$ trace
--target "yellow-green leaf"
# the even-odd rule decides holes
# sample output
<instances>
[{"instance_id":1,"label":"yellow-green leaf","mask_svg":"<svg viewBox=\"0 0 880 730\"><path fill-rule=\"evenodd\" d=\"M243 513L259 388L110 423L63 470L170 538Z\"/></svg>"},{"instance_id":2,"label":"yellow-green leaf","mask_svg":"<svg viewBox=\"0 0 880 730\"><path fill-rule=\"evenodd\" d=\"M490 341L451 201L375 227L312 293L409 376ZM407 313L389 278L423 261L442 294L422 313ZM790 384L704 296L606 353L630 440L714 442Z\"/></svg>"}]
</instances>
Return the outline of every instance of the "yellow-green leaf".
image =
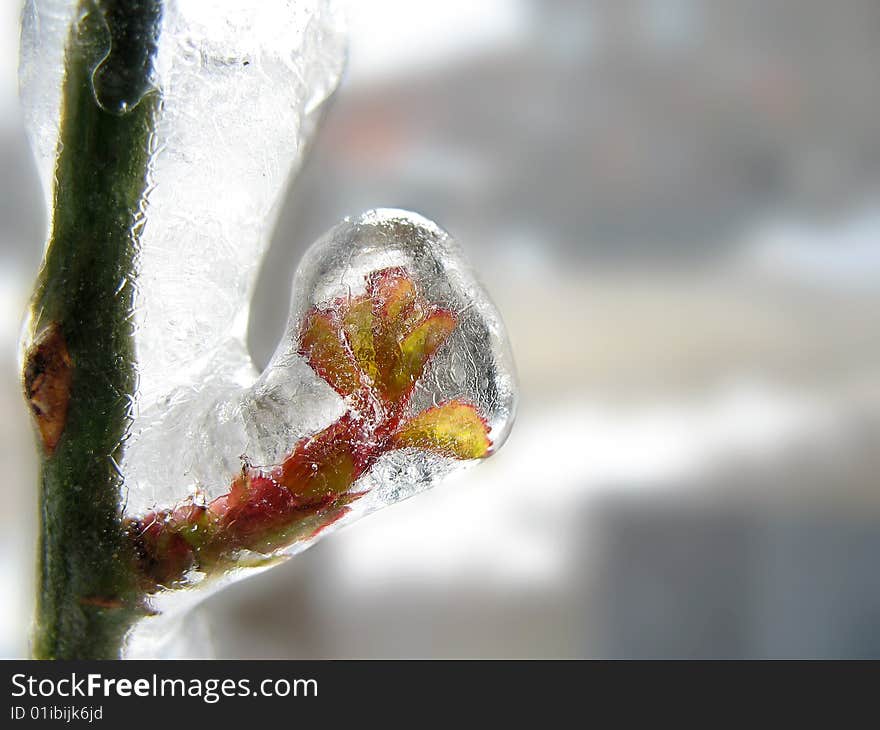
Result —
<instances>
[{"instance_id":1,"label":"yellow-green leaf","mask_svg":"<svg viewBox=\"0 0 880 730\"><path fill-rule=\"evenodd\" d=\"M396 360L386 374L384 386L386 396L390 402L398 402L411 391L416 381L422 376L425 365L454 329L456 325L456 319L452 313L445 310L438 310L429 316L419 324L399 343Z\"/></svg>"},{"instance_id":2,"label":"yellow-green leaf","mask_svg":"<svg viewBox=\"0 0 880 730\"><path fill-rule=\"evenodd\" d=\"M388 268L374 273L370 278L368 286L368 293L376 308L377 314L384 322L386 327L403 319L416 300L416 292L414 283L404 270L400 268Z\"/></svg>"},{"instance_id":3,"label":"yellow-green leaf","mask_svg":"<svg viewBox=\"0 0 880 730\"><path fill-rule=\"evenodd\" d=\"M316 435L299 443L293 453L287 457L275 477L278 483L292 492L296 498L308 502L346 491L358 476L354 450L357 446L359 437L354 420L347 414Z\"/></svg>"},{"instance_id":4,"label":"yellow-green leaf","mask_svg":"<svg viewBox=\"0 0 880 730\"><path fill-rule=\"evenodd\" d=\"M461 459L475 459L487 456L492 443L488 436L488 426L478 413L473 405L462 401L451 401L439 406L428 409L410 419L394 434L393 443L397 449L406 446L428 449L441 454Z\"/></svg>"},{"instance_id":5,"label":"yellow-green leaf","mask_svg":"<svg viewBox=\"0 0 880 730\"><path fill-rule=\"evenodd\" d=\"M308 317L302 332L300 342L300 352L307 357L310 366L338 392L344 396L350 395L360 387L360 381L358 369L350 353L345 346L340 329L329 313L314 310Z\"/></svg>"},{"instance_id":6,"label":"yellow-green leaf","mask_svg":"<svg viewBox=\"0 0 880 730\"><path fill-rule=\"evenodd\" d=\"M374 343L373 328L374 320L372 300L363 297L351 301L343 317L343 329L347 338L348 344L360 369L366 374L371 382L376 382L377 375L376 353Z\"/></svg>"}]
</instances>

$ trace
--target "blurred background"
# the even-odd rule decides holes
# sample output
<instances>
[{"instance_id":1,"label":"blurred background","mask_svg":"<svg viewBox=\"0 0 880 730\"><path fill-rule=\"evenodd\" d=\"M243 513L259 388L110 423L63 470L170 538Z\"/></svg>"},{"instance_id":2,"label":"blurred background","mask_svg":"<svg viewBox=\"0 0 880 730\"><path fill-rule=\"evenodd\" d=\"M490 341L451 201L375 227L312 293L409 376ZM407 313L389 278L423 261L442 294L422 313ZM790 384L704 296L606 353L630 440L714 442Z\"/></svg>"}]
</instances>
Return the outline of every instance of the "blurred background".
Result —
<instances>
[{"instance_id":1,"label":"blurred background","mask_svg":"<svg viewBox=\"0 0 880 730\"><path fill-rule=\"evenodd\" d=\"M523 393L519 415L507 445L490 461L437 489L360 521L291 561L212 597L193 612L189 655L228 657L880 657L880 147L880 5L873 0L483 0L381 0L363 4L350 0L350 65L306 166L290 191L261 277L248 340L256 361L266 363L284 326L292 272L307 245L341 218L375 206L407 207L435 220L458 237L506 319ZM0 656L24 655L31 603L36 505L32 438L17 379L16 345L23 308L42 253L45 219L16 101L17 2L4 2L0 11L0 455L5 468L0 534Z\"/></svg>"}]
</instances>

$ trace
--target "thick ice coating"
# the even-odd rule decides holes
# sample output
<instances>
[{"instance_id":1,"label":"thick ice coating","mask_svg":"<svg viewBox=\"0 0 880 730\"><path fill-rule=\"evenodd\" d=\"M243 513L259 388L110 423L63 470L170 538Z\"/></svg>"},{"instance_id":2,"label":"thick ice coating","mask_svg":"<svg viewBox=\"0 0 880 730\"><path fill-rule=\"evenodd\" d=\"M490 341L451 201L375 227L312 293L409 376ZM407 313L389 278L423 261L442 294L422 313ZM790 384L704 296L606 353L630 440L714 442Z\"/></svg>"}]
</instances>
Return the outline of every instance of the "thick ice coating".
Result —
<instances>
[{"instance_id":1,"label":"thick ice coating","mask_svg":"<svg viewBox=\"0 0 880 730\"><path fill-rule=\"evenodd\" d=\"M266 371L249 388L185 405L188 416L201 406L184 437L168 447L177 450L198 443L239 456L240 465L210 483L193 484L174 499L131 515L128 523L149 591L187 584L241 565L243 557L252 565L302 550L328 529L431 486L455 467L487 457L504 442L515 408L515 386L502 321L449 235L422 217L402 211L378 210L340 224L310 249L295 279L292 312L284 338Z\"/></svg>"},{"instance_id":2,"label":"thick ice coating","mask_svg":"<svg viewBox=\"0 0 880 730\"><path fill-rule=\"evenodd\" d=\"M433 223L405 210L376 210L342 222L311 247L297 271L287 331L263 374L254 369L244 339L256 275L267 247L279 199L317 123L321 104L337 85L344 61L343 37L333 4L319 0L213 0L209 3L168 0L163 5L151 87L131 86L114 62L111 34L104 59L96 59L93 92L102 109L121 116L140 104L141 93L159 93L144 200L135 217L130 239L137 252L136 272L122 275L117 287L132 292L137 391L120 395L130 402L130 424L116 468L125 482L120 502L141 585L159 611L186 604L170 596L204 596L205 591L169 590L219 584L306 548L329 529L436 484L449 471L487 457L501 446L511 425L516 399L513 369L502 321L453 239ZM80 4L66 0L28 0L22 34L22 94L49 210L53 200L65 39Z\"/></svg>"},{"instance_id":3,"label":"thick ice coating","mask_svg":"<svg viewBox=\"0 0 880 730\"><path fill-rule=\"evenodd\" d=\"M460 399L472 403L487 423L494 449L504 443L515 405L515 387L509 350L500 316L472 272L456 242L435 224L411 212L384 209L368 212L357 219L343 221L310 248L294 279L292 308L286 334L271 362L253 389L253 400L248 410L249 435L259 463L276 463L289 446L289 437L284 434L289 417L265 431L260 428L273 423L274 403L288 401L297 391L297 384L290 378L289 367L302 351L301 326L315 308L325 311L365 296L378 276L407 278L419 299L437 311L448 313L455 319L441 345L431 357L423 374L415 380L404 410L412 415L445 401ZM343 409L332 389L322 388L329 414Z\"/></svg>"},{"instance_id":4,"label":"thick ice coating","mask_svg":"<svg viewBox=\"0 0 880 730\"><path fill-rule=\"evenodd\" d=\"M128 528L137 547L144 584L162 618L147 619L132 634L128 654L155 654L170 621L186 607L224 584L301 551L336 527L435 485L452 470L483 460L503 444L512 423L517 395L510 353L501 319L450 236L420 215L397 210L377 210L341 223L310 248L295 277L292 310L285 334L267 369L251 385L236 392L205 391L210 397L177 405L193 419L186 423L170 405L170 418L178 418L181 431L166 447L166 453L184 453L204 446L209 454L236 454L237 465L213 482L182 483L176 501L155 504L141 513L129 510Z\"/></svg>"}]
</instances>

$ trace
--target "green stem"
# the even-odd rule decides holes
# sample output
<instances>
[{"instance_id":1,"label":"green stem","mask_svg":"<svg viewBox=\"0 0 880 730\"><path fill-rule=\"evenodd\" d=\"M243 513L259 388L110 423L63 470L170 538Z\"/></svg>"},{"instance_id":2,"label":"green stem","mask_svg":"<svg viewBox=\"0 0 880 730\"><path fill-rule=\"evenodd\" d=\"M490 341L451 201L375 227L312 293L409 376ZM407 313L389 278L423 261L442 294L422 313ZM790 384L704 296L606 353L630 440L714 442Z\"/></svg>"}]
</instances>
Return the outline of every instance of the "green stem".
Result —
<instances>
[{"instance_id":1,"label":"green stem","mask_svg":"<svg viewBox=\"0 0 880 730\"><path fill-rule=\"evenodd\" d=\"M36 658L117 658L126 631L142 613L142 596L132 568L133 558L123 533L120 501L123 483L117 466L129 422L135 382L132 314L137 246L148 176L151 140L160 99L150 86L150 68L158 37L162 0L82 0L68 40L51 234L32 304L31 345L25 360L25 389L40 428L41 534L36 618L33 652Z\"/></svg>"}]
</instances>

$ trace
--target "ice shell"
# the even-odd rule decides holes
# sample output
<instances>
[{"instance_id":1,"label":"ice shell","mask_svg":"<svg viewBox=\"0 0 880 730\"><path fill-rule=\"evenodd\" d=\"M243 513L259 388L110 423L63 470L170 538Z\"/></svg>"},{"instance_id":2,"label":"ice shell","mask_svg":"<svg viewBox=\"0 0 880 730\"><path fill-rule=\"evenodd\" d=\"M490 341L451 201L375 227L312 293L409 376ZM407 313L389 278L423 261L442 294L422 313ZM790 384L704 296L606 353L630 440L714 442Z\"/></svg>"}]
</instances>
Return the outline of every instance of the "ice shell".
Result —
<instances>
[{"instance_id":1,"label":"ice shell","mask_svg":"<svg viewBox=\"0 0 880 730\"><path fill-rule=\"evenodd\" d=\"M493 452L503 444L513 420L517 398L513 363L501 318L453 239L433 223L413 213L396 210L374 210L339 224L312 246L301 263L294 280L291 312L286 332L266 369L258 378L234 382L221 373L203 372L199 381L170 393L145 428L130 440L124 462L128 490L126 513L134 517L154 508L167 508L195 491L208 500L224 495L243 462L268 472L282 463L301 439L312 436L341 417L351 407L308 363L299 351L302 324L309 311L363 294L370 274L393 266L406 272L424 301L455 314L456 327L431 360L408 400L405 413L410 416L445 401L460 400L472 404L488 426ZM429 487L462 462L427 451L409 448L387 452L352 488L371 492L353 511L369 511Z\"/></svg>"},{"instance_id":2,"label":"ice shell","mask_svg":"<svg viewBox=\"0 0 880 730\"><path fill-rule=\"evenodd\" d=\"M433 223L413 213L397 210L374 210L339 224L310 248L295 275L291 315L285 335L266 370L250 387L221 399L212 394L185 437L172 437L179 443L206 447L211 454L246 455L246 464L257 473L272 474L298 444L309 443L307 438L357 411L356 406L337 392L310 367L302 352L303 322L310 312L333 309L362 295L370 275L394 267L412 280L420 297L426 302L454 313L457 326L436 352L406 403L408 417L440 403L456 400L471 403L488 425L494 451L502 445L514 419L517 391L511 355L501 319L452 238ZM135 654L164 633L163 627L188 606L225 585L270 567L280 558L294 556L328 533L369 513L436 485L453 470L474 463L445 456L429 449L405 448L385 451L346 491L357 498L344 500L345 507L332 512L329 521L318 516L317 529L298 534L295 539L267 543L261 553L245 550L222 571L197 582L184 579L182 589L156 592L150 599L159 616L144 621L133 632L130 654ZM199 501L223 498L231 475L199 494Z\"/></svg>"},{"instance_id":3,"label":"ice shell","mask_svg":"<svg viewBox=\"0 0 880 730\"><path fill-rule=\"evenodd\" d=\"M285 334L272 360L254 387L247 408L249 448L257 463L276 464L290 448L292 435L304 435L304 428L290 430L291 418L301 421L314 412L313 424L320 421L316 408L336 419L345 409L340 397L308 368L303 369L299 337L303 320L312 308L323 308L335 301L363 295L370 274L399 266L412 279L422 299L455 314L458 324L428 365L407 404L407 413L414 414L445 401L460 399L473 404L489 426L493 449L498 449L507 437L516 407L516 382L510 349L501 318L454 239L434 223L412 212L381 208L342 222L310 247L294 277L291 311ZM399 452L391 457L396 464L391 481L398 482L411 478L423 486L429 479L425 469L406 469ZM421 467L433 456L410 454L406 457ZM400 483L387 488L400 497L408 492ZM301 402L304 391L315 405Z\"/></svg>"}]
</instances>

